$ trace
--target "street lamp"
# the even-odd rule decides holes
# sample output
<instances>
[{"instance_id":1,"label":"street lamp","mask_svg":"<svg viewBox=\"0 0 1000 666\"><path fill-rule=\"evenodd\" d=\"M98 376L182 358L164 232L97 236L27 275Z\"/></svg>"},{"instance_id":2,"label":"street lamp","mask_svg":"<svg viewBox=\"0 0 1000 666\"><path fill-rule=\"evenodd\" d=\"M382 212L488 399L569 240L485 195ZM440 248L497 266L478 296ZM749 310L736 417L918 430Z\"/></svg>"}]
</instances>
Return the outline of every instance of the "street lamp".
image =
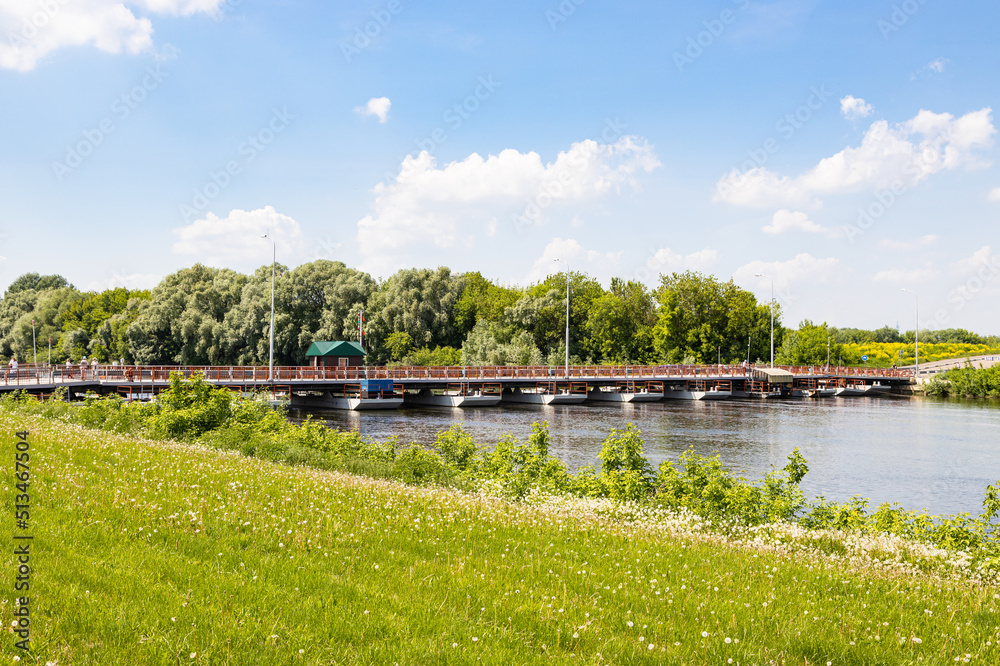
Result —
<instances>
[{"instance_id":1,"label":"street lamp","mask_svg":"<svg viewBox=\"0 0 1000 666\"><path fill-rule=\"evenodd\" d=\"M774 368L774 291L773 278L761 273L756 273L755 277L763 277L769 279L771 283L771 293L770 312L771 316L770 335L770 367Z\"/></svg>"},{"instance_id":2,"label":"street lamp","mask_svg":"<svg viewBox=\"0 0 1000 666\"><path fill-rule=\"evenodd\" d=\"M900 291L912 293L915 298L915 311L916 317L915 340L915 377L919 384L919 301L917 293L911 289L902 288Z\"/></svg>"},{"instance_id":3,"label":"street lamp","mask_svg":"<svg viewBox=\"0 0 1000 666\"><path fill-rule=\"evenodd\" d=\"M273 362L274 340L274 327L275 311L274 304L275 282L276 244L274 240L267 232L260 237L272 241L272 269L271 292L271 314L270 333L269 356L269 366L268 381L273 382Z\"/></svg>"},{"instance_id":4,"label":"street lamp","mask_svg":"<svg viewBox=\"0 0 1000 666\"><path fill-rule=\"evenodd\" d=\"M570 310L570 270L568 261L557 258L553 261L564 263L566 266L566 327L565 354L565 370L567 382L569 379L569 332Z\"/></svg>"}]
</instances>

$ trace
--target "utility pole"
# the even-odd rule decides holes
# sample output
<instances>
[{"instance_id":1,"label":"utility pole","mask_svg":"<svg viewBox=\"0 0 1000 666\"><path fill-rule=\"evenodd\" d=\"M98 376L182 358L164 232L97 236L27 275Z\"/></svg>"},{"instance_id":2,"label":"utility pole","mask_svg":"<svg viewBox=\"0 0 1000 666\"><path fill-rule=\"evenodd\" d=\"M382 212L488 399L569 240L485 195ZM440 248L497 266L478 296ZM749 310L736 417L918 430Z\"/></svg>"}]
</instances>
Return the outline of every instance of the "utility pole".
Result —
<instances>
[{"instance_id":1,"label":"utility pole","mask_svg":"<svg viewBox=\"0 0 1000 666\"><path fill-rule=\"evenodd\" d=\"M770 326L771 330L770 333L770 367L774 368L774 285L773 278L757 272L756 277L764 277L769 279L771 283L771 295L770 308L771 322Z\"/></svg>"},{"instance_id":2,"label":"utility pole","mask_svg":"<svg viewBox=\"0 0 1000 666\"><path fill-rule=\"evenodd\" d=\"M32 323L33 349L33 362L37 367L37 352L35 332L35 321L33 318Z\"/></svg>"},{"instance_id":3,"label":"utility pole","mask_svg":"<svg viewBox=\"0 0 1000 666\"><path fill-rule=\"evenodd\" d=\"M272 268L271 291L271 317L270 332L269 355L269 366L268 381L273 382L273 362L274 340L274 332L275 310L274 304L275 284L276 242L270 237L269 232L260 237L272 241Z\"/></svg>"},{"instance_id":4,"label":"utility pole","mask_svg":"<svg viewBox=\"0 0 1000 666\"><path fill-rule=\"evenodd\" d=\"M570 270L568 261L561 259L553 259L557 262L561 262L566 264L566 317L565 350L565 373L567 381L569 380L569 334L570 312Z\"/></svg>"}]
</instances>

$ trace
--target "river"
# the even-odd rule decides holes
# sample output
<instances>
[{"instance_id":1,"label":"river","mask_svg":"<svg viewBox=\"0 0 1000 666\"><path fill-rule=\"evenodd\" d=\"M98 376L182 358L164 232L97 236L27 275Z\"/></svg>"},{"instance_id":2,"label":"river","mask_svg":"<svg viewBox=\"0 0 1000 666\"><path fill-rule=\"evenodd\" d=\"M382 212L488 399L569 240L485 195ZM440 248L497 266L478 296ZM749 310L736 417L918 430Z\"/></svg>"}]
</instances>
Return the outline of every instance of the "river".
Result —
<instances>
[{"instance_id":1,"label":"river","mask_svg":"<svg viewBox=\"0 0 1000 666\"><path fill-rule=\"evenodd\" d=\"M380 440L398 434L404 442L430 443L456 420L481 444L492 446L505 432L526 441L533 421L549 421L552 453L573 469L597 462L602 443L612 429L623 429L630 422L642 430L645 454L654 467L666 459L674 461L689 447L705 455L719 454L728 469L756 480L771 469L782 467L789 452L797 446L808 461L809 471L801 486L809 498L821 495L843 502L856 494L870 499L872 508L883 502L896 502L908 509L925 509L934 514L979 513L986 486L1000 480L1000 404L987 402L884 397L816 400L672 401L631 405L599 405L550 407L515 405L476 409L412 409L387 412L322 411L313 414L335 428L356 430ZM304 416L297 410L291 416L296 420Z\"/></svg>"}]
</instances>

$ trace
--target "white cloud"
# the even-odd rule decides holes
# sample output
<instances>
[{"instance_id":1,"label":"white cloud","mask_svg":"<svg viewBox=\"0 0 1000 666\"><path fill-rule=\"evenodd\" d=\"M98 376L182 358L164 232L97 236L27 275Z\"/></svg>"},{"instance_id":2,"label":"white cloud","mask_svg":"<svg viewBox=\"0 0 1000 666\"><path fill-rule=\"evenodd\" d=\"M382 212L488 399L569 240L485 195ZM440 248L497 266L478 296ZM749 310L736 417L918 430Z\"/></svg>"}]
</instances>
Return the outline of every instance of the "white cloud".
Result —
<instances>
[{"instance_id":1,"label":"white cloud","mask_svg":"<svg viewBox=\"0 0 1000 666\"><path fill-rule=\"evenodd\" d=\"M720 258L718 252L708 248L686 255L678 254L666 246L657 250L648 263L648 267L653 271L663 274L688 271L706 271L716 264Z\"/></svg>"},{"instance_id":2,"label":"white cloud","mask_svg":"<svg viewBox=\"0 0 1000 666\"><path fill-rule=\"evenodd\" d=\"M32 0L0 0L0 35L7 35L0 42L0 68L28 71L34 69L40 59L50 53L63 48L88 45L112 54L126 53L135 54L153 49L153 28L151 20L145 16L137 16L133 9L161 15L188 16L200 13L217 16L224 0L53 0L43 3Z\"/></svg>"},{"instance_id":3,"label":"white cloud","mask_svg":"<svg viewBox=\"0 0 1000 666\"><path fill-rule=\"evenodd\" d=\"M852 121L861 119L870 116L873 111L873 107L861 98L856 98L852 95L848 95L840 100L842 115L847 119Z\"/></svg>"},{"instance_id":4,"label":"white cloud","mask_svg":"<svg viewBox=\"0 0 1000 666\"><path fill-rule=\"evenodd\" d=\"M922 268L915 269L893 268L880 271L873 276L873 281L878 282L911 283L923 282L934 278L938 276L939 272L932 264L928 263Z\"/></svg>"},{"instance_id":5,"label":"white cloud","mask_svg":"<svg viewBox=\"0 0 1000 666\"><path fill-rule=\"evenodd\" d=\"M961 167L976 168L986 165L977 152L992 145L995 130L990 107L956 118L950 113L938 114L923 110L910 120L891 127L885 120L873 122L858 147L849 147L830 157L822 159L815 167L796 177L780 176L762 166L745 172L735 169L718 180L714 200L746 206L771 207L793 206L804 207L821 205L818 195L844 193L892 186L912 187L936 173Z\"/></svg>"},{"instance_id":6,"label":"white cloud","mask_svg":"<svg viewBox=\"0 0 1000 666\"><path fill-rule=\"evenodd\" d=\"M123 287L131 290L142 289L151 289L158 285L164 276L155 274L129 273L125 271L116 271L112 276L106 279L94 281L89 283L86 288L87 291L103 291L109 289L114 289Z\"/></svg>"},{"instance_id":7,"label":"white cloud","mask_svg":"<svg viewBox=\"0 0 1000 666\"><path fill-rule=\"evenodd\" d=\"M942 73L944 70L946 65L949 61L943 58L939 58L927 64L926 69L938 73Z\"/></svg>"},{"instance_id":8,"label":"white cloud","mask_svg":"<svg viewBox=\"0 0 1000 666\"><path fill-rule=\"evenodd\" d=\"M1000 187L996 187L990 192L987 197L989 201L994 202L1000 202Z\"/></svg>"},{"instance_id":9,"label":"white cloud","mask_svg":"<svg viewBox=\"0 0 1000 666\"><path fill-rule=\"evenodd\" d=\"M954 264L953 268L956 273L964 275L970 274L978 272L981 268L986 267L992 270L994 275L1000 271L1000 255L997 255L992 252L991 246L988 245L981 248L975 252L969 257L961 259Z\"/></svg>"},{"instance_id":10,"label":"white cloud","mask_svg":"<svg viewBox=\"0 0 1000 666\"><path fill-rule=\"evenodd\" d=\"M765 233L775 235L793 231L798 231L810 233L831 233L828 229L810 220L806 213L799 211L791 211L783 209L776 212L773 217L772 223L761 228Z\"/></svg>"},{"instance_id":11,"label":"white cloud","mask_svg":"<svg viewBox=\"0 0 1000 666\"><path fill-rule=\"evenodd\" d=\"M755 285L757 294L764 294L763 302L767 302L770 296L771 281L773 280L775 299L787 306L794 304L797 300L796 291L817 283L825 283L839 281L843 268L839 258L817 258L807 253L800 253L790 260L782 262L768 262L757 260L740 267L734 272L733 280L740 285ZM758 278L757 273L768 277Z\"/></svg>"},{"instance_id":12,"label":"white cloud","mask_svg":"<svg viewBox=\"0 0 1000 666\"><path fill-rule=\"evenodd\" d=\"M230 267L235 264L260 265L271 262L271 243L260 237L268 232L275 242L278 261L289 265L303 252L304 240L299 224L293 219L277 212L270 206L252 211L233 210L223 219L210 212L206 217L183 227L172 230L179 239L171 248L173 253L191 256L197 261L210 265Z\"/></svg>"},{"instance_id":13,"label":"white cloud","mask_svg":"<svg viewBox=\"0 0 1000 666\"><path fill-rule=\"evenodd\" d=\"M379 120L379 124L387 122L389 113L391 106L390 98L384 97L370 99L365 106L359 106L354 108L355 112L363 116L376 116Z\"/></svg>"},{"instance_id":14,"label":"white cloud","mask_svg":"<svg viewBox=\"0 0 1000 666\"><path fill-rule=\"evenodd\" d=\"M641 139L627 135L611 145L589 140L575 143L546 165L535 152L522 153L511 148L485 158L477 154L438 168L435 158L425 151L405 158L395 182L378 184L373 190L375 196L372 213L359 221L357 238L365 269L377 274L422 260L422 249L465 247L483 232L503 235L503 230L519 232L525 227L544 223L550 214L567 209L570 214L578 212L574 208L621 191L625 186L638 189L638 174L660 166L651 146ZM500 219L499 229L491 228L490 220Z\"/></svg>"},{"instance_id":15,"label":"white cloud","mask_svg":"<svg viewBox=\"0 0 1000 666\"><path fill-rule=\"evenodd\" d=\"M566 263L554 261L560 259L568 263L571 271L599 275L612 273L620 261L623 251L602 253L598 251L585 249L574 239L564 239L556 237L549 242L544 249L542 254L535 262L525 279L527 283L537 282L552 274L566 270Z\"/></svg>"},{"instance_id":16,"label":"white cloud","mask_svg":"<svg viewBox=\"0 0 1000 666\"><path fill-rule=\"evenodd\" d=\"M939 240L939 235L930 234L911 241L897 241L889 239L884 239L879 242L880 247L892 250L909 251L921 247L933 244Z\"/></svg>"},{"instance_id":17,"label":"white cloud","mask_svg":"<svg viewBox=\"0 0 1000 666\"><path fill-rule=\"evenodd\" d=\"M915 81L920 78L924 78L943 73L950 60L945 58L937 58L918 70L910 74L910 80Z\"/></svg>"}]
</instances>

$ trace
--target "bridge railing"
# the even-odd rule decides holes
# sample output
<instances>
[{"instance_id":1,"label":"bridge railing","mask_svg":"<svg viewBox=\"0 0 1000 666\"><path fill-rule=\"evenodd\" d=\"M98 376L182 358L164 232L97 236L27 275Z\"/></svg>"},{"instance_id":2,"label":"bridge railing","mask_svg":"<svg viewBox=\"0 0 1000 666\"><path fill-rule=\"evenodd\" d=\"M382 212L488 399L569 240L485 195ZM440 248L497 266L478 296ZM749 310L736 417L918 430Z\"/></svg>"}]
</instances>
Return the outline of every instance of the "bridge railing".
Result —
<instances>
[{"instance_id":1,"label":"bridge railing","mask_svg":"<svg viewBox=\"0 0 1000 666\"><path fill-rule=\"evenodd\" d=\"M471 381L492 380L533 380L554 381L567 379L567 369L563 366L359 366L347 367L325 366L275 366L272 376L266 366L171 366L99 365L96 369L92 366L20 366L17 371L0 368L0 381L5 385L53 384L102 381L137 383L161 383L169 381L171 373L178 373L187 378L198 374L215 383L238 385L296 381L358 381L367 379ZM658 365L576 365L568 367L568 380L629 380L682 378L686 379L746 377L755 366L662 364ZM780 366L795 375L814 375L843 377L908 379L914 375L911 369L807 366Z\"/></svg>"}]
</instances>

